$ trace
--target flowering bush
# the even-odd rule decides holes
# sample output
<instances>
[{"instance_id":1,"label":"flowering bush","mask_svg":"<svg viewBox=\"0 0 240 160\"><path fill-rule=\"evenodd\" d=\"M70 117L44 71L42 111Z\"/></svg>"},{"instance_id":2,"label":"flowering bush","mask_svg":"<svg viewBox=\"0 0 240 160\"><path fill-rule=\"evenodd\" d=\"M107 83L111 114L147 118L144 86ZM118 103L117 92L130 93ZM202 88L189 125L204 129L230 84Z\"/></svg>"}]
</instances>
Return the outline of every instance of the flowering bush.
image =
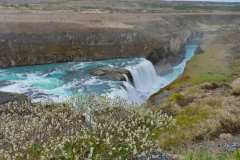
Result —
<instances>
[{"instance_id":1,"label":"flowering bush","mask_svg":"<svg viewBox=\"0 0 240 160\"><path fill-rule=\"evenodd\" d=\"M90 159L124 159L133 158L137 155L146 153L159 148L155 141L156 137L154 134L156 130L165 129L172 126L174 121L166 115L159 112L153 112L143 106L137 106L129 104L119 100L113 101L106 100L105 98L89 97L80 97L71 99L67 104L31 104L27 103L21 104L9 104L0 108L0 159L64 159L68 160L89 158Z\"/></svg>"}]
</instances>

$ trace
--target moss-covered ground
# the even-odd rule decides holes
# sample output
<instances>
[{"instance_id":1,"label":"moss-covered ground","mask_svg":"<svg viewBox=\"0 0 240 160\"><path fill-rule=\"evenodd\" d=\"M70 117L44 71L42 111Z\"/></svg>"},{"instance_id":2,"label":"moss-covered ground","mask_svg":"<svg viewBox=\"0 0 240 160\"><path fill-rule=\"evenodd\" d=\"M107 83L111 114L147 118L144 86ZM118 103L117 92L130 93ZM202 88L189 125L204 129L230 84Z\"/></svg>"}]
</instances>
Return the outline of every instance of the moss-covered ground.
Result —
<instances>
[{"instance_id":1,"label":"moss-covered ground","mask_svg":"<svg viewBox=\"0 0 240 160\"><path fill-rule=\"evenodd\" d=\"M233 59L235 53L232 53L231 48L232 42L227 40L228 37L230 33L226 33L221 35L215 36L211 38L206 46L203 45L204 48L202 53L198 54L188 63L185 71L182 77L181 77L174 83L169 87L172 88L176 88L181 86L185 84L189 84L193 85L200 84L206 82L217 82L221 83L228 82L234 79L239 71L236 71L239 69L237 65L239 63L234 63L236 60Z\"/></svg>"}]
</instances>

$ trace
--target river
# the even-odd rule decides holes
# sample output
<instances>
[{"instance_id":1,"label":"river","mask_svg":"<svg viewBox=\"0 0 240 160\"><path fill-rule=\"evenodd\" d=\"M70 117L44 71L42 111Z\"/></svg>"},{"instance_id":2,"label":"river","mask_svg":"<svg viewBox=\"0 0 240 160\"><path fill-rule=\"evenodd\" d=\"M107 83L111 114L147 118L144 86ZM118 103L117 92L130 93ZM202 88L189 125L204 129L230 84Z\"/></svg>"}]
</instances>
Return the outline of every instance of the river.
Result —
<instances>
[{"instance_id":1,"label":"river","mask_svg":"<svg viewBox=\"0 0 240 160\"><path fill-rule=\"evenodd\" d=\"M61 102L66 100L73 96L90 95L94 94L95 95L105 96L112 98L120 97L130 102L139 103L143 103L153 94L157 92L162 88L168 85L179 77L184 71L187 62L193 57L198 45L194 43L186 44L185 57L181 63L173 67L170 71L163 75L158 75L152 63L144 58L113 59L109 60L82 62L72 62L40 65L17 67L2 69L0 69L0 91L19 93L24 94L32 98L32 100L36 102L43 101L48 101ZM123 68L129 70L134 81L115 81L91 75L90 72L94 69L101 67L107 67L105 66L115 68Z\"/></svg>"}]
</instances>

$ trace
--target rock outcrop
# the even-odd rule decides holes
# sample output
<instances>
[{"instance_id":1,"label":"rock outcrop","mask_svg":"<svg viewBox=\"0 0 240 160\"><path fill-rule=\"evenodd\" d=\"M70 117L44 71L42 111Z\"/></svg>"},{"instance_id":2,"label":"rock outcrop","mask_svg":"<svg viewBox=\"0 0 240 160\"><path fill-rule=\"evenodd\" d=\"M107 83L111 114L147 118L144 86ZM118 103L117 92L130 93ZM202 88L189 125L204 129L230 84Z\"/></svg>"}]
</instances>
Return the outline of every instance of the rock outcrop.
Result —
<instances>
[{"instance_id":1,"label":"rock outcrop","mask_svg":"<svg viewBox=\"0 0 240 160\"><path fill-rule=\"evenodd\" d=\"M143 34L138 31L122 29L87 29L89 30L55 33L57 32L49 33L31 33L27 34L23 33L0 33L0 51L1 57L0 62L0 66L3 67L38 64L61 62L83 60L93 60L112 58L135 57L146 57L159 48L162 53L162 56L158 56L156 60L167 58L172 56L176 59L180 57L179 55L185 42L183 41L190 35L184 35L181 41L181 36L174 39L170 39L169 43L163 41L169 41L166 39L155 39ZM164 46L163 50L160 49Z\"/></svg>"},{"instance_id":2,"label":"rock outcrop","mask_svg":"<svg viewBox=\"0 0 240 160\"><path fill-rule=\"evenodd\" d=\"M25 12L18 10L0 10L0 67L6 67L60 62L93 60L113 58L138 57L144 57L149 59L156 65L163 66L175 64L182 60L184 45L191 39L204 29L204 24L208 23L220 25L233 21L239 21L239 15L230 15L180 14L172 14L168 15L159 13L153 14L143 13L133 14L129 13L97 14L87 14L68 11L63 12L51 11L33 11L29 10Z\"/></svg>"},{"instance_id":3,"label":"rock outcrop","mask_svg":"<svg viewBox=\"0 0 240 160\"><path fill-rule=\"evenodd\" d=\"M117 68L103 67L102 68L98 68L91 71L90 74L94 76L97 76L103 78L112 80L117 81L132 81L133 79L131 74L127 69L121 68L115 69Z\"/></svg>"},{"instance_id":4,"label":"rock outcrop","mask_svg":"<svg viewBox=\"0 0 240 160\"><path fill-rule=\"evenodd\" d=\"M27 65L53 63L57 62L76 61L94 60L114 58L137 57L144 57L148 58L152 61L158 61L175 63L183 57L181 53L187 40L192 36L195 31L190 26L181 16L158 16L145 14L103 15L108 20L102 20L100 15L94 14L90 16L86 14L80 14L70 13L74 17L69 17L67 13L62 15L53 15L56 19L51 18L50 13L42 13L42 10L37 13L27 12L17 14L13 13L10 15L8 20L3 20L4 12L0 18L0 67L6 67ZM64 18L61 22L58 18ZM158 57L153 60L150 57ZM137 19L140 15L142 20ZM181 30L178 29L181 25Z\"/></svg>"},{"instance_id":5,"label":"rock outcrop","mask_svg":"<svg viewBox=\"0 0 240 160\"><path fill-rule=\"evenodd\" d=\"M240 78L236 79L231 83L232 90L232 93L235 95L240 95Z\"/></svg>"},{"instance_id":6,"label":"rock outcrop","mask_svg":"<svg viewBox=\"0 0 240 160\"><path fill-rule=\"evenodd\" d=\"M21 103L26 102L28 101L28 97L24 95L20 94L12 93L0 92L0 98L1 96L0 101L0 108L2 104L3 105L7 103L13 103L13 102L17 103Z\"/></svg>"}]
</instances>

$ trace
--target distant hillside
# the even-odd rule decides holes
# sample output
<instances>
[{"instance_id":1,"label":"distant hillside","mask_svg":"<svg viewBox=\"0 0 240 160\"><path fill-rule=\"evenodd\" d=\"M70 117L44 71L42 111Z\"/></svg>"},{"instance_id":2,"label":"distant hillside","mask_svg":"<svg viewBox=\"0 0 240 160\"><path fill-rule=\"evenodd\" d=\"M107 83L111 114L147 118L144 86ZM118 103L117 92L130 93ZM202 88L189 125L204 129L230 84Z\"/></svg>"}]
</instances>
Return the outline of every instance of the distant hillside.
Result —
<instances>
[{"instance_id":1,"label":"distant hillside","mask_svg":"<svg viewBox=\"0 0 240 160\"><path fill-rule=\"evenodd\" d=\"M113 12L169 12L180 11L180 12L184 11L188 12L211 11L217 10L226 11L240 11L240 3L209 2L201 2L179 1L167 1L161 0L163 1L155 0L127 0L123 1L115 0L83 0L79 1L73 0L0 0L0 4L4 7L10 7L24 9L32 9L55 10L71 10L78 11L98 9Z\"/></svg>"}]
</instances>

